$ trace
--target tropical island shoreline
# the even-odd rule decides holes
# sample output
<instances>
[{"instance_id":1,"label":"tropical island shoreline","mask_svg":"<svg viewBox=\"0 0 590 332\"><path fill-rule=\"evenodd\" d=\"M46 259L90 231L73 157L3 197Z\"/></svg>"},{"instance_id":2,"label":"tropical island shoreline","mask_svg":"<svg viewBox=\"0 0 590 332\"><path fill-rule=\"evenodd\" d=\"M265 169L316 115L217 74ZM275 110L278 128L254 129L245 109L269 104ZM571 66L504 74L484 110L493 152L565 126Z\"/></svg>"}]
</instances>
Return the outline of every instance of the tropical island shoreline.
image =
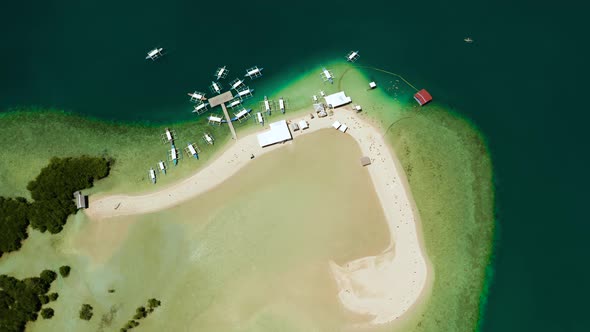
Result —
<instances>
[{"instance_id":1,"label":"tropical island shoreline","mask_svg":"<svg viewBox=\"0 0 590 332\"><path fill-rule=\"evenodd\" d=\"M336 121L347 124L349 128L346 133L352 136L360 147L364 155L370 157L372 164L368 166L369 174L385 215L391 238L389 246L381 253L377 255L358 259L339 266L333 262L328 263L338 287L338 296L344 307L356 313L372 316L371 324L381 324L390 322L400 317L413 306L432 283L433 271L425 255L421 238L418 214L402 169L393 152L376 128L358 116L348 106L337 109L328 117L311 119L298 117L289 121L298 122L302 120L309 121L309 129L295 132L294 138L330 128L332 123ZM150 213L166 209L205 193L228 179L250 162L252 155L259 156L291 144L288 142L263 148L258 145L256 133L252 133L233 142L215 159L205 167L186 179L149 194L132 196L118 195L91 197L90 206L85 212L92 219L101 219L120 216Z\"/></svg>"}]
</instances>

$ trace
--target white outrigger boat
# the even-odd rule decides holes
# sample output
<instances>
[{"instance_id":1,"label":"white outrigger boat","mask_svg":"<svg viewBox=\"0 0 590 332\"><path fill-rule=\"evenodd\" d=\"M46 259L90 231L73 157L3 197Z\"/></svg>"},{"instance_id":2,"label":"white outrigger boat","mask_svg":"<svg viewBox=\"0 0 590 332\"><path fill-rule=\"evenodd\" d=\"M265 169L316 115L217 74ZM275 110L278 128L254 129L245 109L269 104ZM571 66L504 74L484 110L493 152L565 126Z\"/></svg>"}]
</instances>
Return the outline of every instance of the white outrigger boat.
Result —
<instances>
[{"instance_id":1,"label":"white outrigger boat","mask_svg":"<svg viewBox=\"0 0 590 332\"><path fill-rule=\"evenodd\" d=\"M193 102L203 101L207 99L205 96L205 94L201 92L196 91L192 93L187 93L189 94L187 95L191 97L190 101Z\"/></svg>"},{"instance_id":2,"label":"white outrigger boat","mask_svg":"<svg viewBox=\"0 0 590 332\"><path fill-rule=\"evenodd\" d=\"M466 37L465 39L464 37L464 42L469 43L473 43L474 40L472 38L468 37Z\"/></svg>"},{"instance_id":3,"label":"white outrigger boat","mask_svg":"<svg viewBox=\"0 0 590 332\"><path fill-rule=\"evenodd\" d=\"M206 111L207 109L208 104L203 102L200 103L194 106L194 110L191 112L195 113L199 114L199 115Z\"/></svg>"},{"instance_id":4,"label":"white outrigger boat","mask_svg":"<svg viewBox=\"0 0 590 332\"><path fill-rule=\"evenodd\" d=\"M166 167L164 161L161 160L158 162L158 166L159 168L162 173L166 174Z\"/></svg>"},{"instance_id":5,"label":"white outrigger boat","mask_svg":"<svg viewBox=\"0 0 590 332\"><path fill-rule=\"evenodd\" d=\"M331 72L327 69L325 67L323 68L322 69L322 74L321 72L322 79L323 79L325 83L326 81L331 83L332 85L333 83L333 76Z\"/></svg>"},{"instance_id":6,"label":"white outrigger boat","mask_svg":"<svg viewBox=\"0 0 590 332\"><path fill-rule=\"evenodd\" d=\"M215 73L214 76L215 77L217 81L226 77L229 72L229 70L227 70L226 66L224 66L219 68L218 68Z\"/></svg>"},{"instance_id":7,"label":"white outrigger boat","mask_svg":"<svg viewBox=\"0 0 590 332\"><path fill-rule=\"evenodd\" d=\"M284 115L285 111L285 102L283 98L281 96L279 99L279 108L280 110Z\"/></svg>"},{"instance_id":8,"label":"white outrigger boat","mask_svg":"<svg viewBox=\"0 0 590 332\"><path fill-rule=\"evenodd\" d=\"M178 156L177 151L173 143L172 146L170 150L170 158L175 166L178 164Z\"/></svg>"},{"instance_id":9,"label":"white outrigger boat","mask_svg":"<svg viewBox=\"0 0 590 332\"><path fill-rule=\"evenodd\" d=\"M237 78L230 82L231 88L232 89L236 90L242 86L244 85L244 81L240 79Z\"/></svg>"},{"instance_id":10,"label":"white outrigger boat","mask_svg":"<svg viewBox=\"0 0 590 332\"><path fill-rule=\"evenodd\" d=\"M264 96L264 102L263 100L265 110L268 116L269 115L271 114L271 109L270 102L267 97L268 96Z\"/></svg>"},{"instance_id":11,"label":"white outrigger boat","mask_svg":"<svg viewBox=\"0 0 590 332\"><path fill-rule=\"evenodd\" d=\"M264 123L264 118L261 112L257 112L256 117L256 121L262 125L263 127Z\"/></svg>"},{"instance_id":12,"label":"white outrigger boat","mask_svg":"<svg viewBox=\"0 0 590 332\"><path fill-rule=\"evenodd\" d=\"M243 99L250 97L252 97L252 93L254 92L254 89L246 88L244 89L238 92L238 93L237 97Z\"/></svg>"},{"instance_id":13,"label":"white outrigger boat","mask_svg":"<svg viewBox=\"0 0 590 332\"><path fill-rule=\"evenodd\" d=\"M169 128L165 128L165 132L163 136L163 140L165 144L166 143L174 144L174 136L172 132Z\"/></svg>"},{"instance_id":14,"label":"white outrigger boat","mask_svg":"<svg viewBox=\"0 0 590 332\"><path fill-rule=\"evenodd\" d=\"M188 143L186 150L187 154L188 154L192 155L195 159L199 159L199 153L200 151L196 144L192 143Z\"/></svg>"},{"instance_id":15,"label":"white outrigger boat","mask_svg":"<svg viewBox=\"0 0 590 332\"><path fill-rule=\"evenodd\" d=\"M358 51L350 51L346 57L346 58L348 62L356 62L360 56Z\"/></svg>"},{"instance_id":16,"label":"white outrigger boat","mask_svg":"<svg viewBox=\"0 0 590 332\"><path fill-rule=\"evenodd\" d=\"M162 50L163 52L163 48L154 48L147 53L146 60L148 59L155 60L163 56Z\"/></svg>"},{"instance_id":17,"label":"white outrigger boat","mask_svg":"<svg viewBox=\"0 0 590 332\"><path fill-rule=\"evenodd\" d=\"M152 168L150 168L149 173L150 178L153 184L157 183L156 182L156 174L154 169Z\"/></svg>"},{"instance_id":18,"label":"white outrigger boat","mask_svg":"<svg viewBox=\"0 0 590 332\"><path fill-rule=\"evenodd\" d=\"M217 82L212 81L212 83L210 87L213 93L221 94L221 84Z\"/></svg>"},{"instance_id":19,"label":"white outrigger boat","mask_svg":"<svg viewBox=\"0 0 590 332\"><path fill-rule=\"evenodd\" d=\"M233 108L239 106L241 104L242 100L238 98L236 98L226 106L229 106L227 107Z\"/></svg>"},{"instance_id":20,"label":"white outrigger boat","mask_svg":"<svg viewBox=\"0 0 590 332\"><path fill-rule=\"evenodd\" d=\"M254 79L259 77L263 75L262 74L261 71L265 68L259 68L256 66L253 67L247 70L246 74L243 76L248 77L251 79Z\"/></svg>"},{"instance_id":21,"label":"white outrigger boat","mask_svg":"<svg viewBox=\"0 0 590 332\"><path fill-rule=\"evenodd\" d=\"M208 133L205 133L203 136L204 140L208 143L206 144L212 145L214 144L214 140L212 136Z\"/></svg>"}]
</instances>

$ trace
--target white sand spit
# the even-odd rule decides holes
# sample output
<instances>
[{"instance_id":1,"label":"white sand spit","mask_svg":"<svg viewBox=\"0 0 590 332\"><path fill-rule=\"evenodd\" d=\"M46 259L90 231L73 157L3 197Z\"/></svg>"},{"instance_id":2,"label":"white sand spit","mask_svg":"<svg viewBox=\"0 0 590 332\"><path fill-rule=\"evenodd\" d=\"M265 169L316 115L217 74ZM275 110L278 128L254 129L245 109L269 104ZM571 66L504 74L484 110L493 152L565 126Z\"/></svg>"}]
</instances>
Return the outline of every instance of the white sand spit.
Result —
<instances>
[{"instance_id":1,"label":"white sand spit","mask_svg":"<svg viewBox=\"0 0 590 332\"><path fill-rule=\"evenodd\" d=\"M333 116L311 119L307 118L310 127L304 131L293 132L294 139L321 129L331 128L335 120L348 126L348 130L341 135L351 135L360 146L363 155L370 157L372 164L367 167L386 217L391 236L391 243L385 251L375 256L362 258L340 265L330 261L330 267L339 289L338 295L344 307L356 313L372 315L371 324L380 324L390 322L400 317L414 306L432 282L433 272L426 260L419 232L419 220L403 170L379 131L349 108L336 109ZM259 147L255 133L230 143L226 151L197 173L184 180L149 194L135 196L117 195L96 198L90 197L90 208L85 211L91 219L100 219L128 215L149 213L169 208L188 200L213 188L236 173L251 160L250 155L259 156L291 143L280 144L264 148ZM302 118L290 120L299 122Z\"/></svg>"}]
</instances>

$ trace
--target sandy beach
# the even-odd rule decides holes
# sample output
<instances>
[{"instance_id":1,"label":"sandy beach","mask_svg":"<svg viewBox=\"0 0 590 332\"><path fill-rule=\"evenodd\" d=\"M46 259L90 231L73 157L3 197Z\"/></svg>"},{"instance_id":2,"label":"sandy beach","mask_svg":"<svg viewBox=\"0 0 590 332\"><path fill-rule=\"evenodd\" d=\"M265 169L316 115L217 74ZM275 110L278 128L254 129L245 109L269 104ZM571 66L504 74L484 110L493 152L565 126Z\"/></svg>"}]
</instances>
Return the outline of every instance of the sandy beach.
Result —
<instances>
[{"instance_id":1,"label":"sandy beach","mask_svg":"<svg viewBox=\"0 0 590 332\"><path fill-rule=\"evenodd\" d=\"M390 245L382 252L374 256L362 258L339 265L334 262L329 263L330 269L338 287L338 296L344 307L356 313L371 315L371 324L381 324L396 320L409 310L427 290L433 278L433 271L429 268L421 242L419 230L419 219L403 171L378 130L355 114L351 109L340 108L330 117L310 119L309 115L303 117L310 125L308 130L293 132L293 138L311 133L321 129L330 128L334 121L338 121L348 126L349 130L341 135L351 135L359 145L363 154L371 158L372 164L367 167L386 218L391 237ZM251 160L251 155L260 156L290 144L289 142L265 148L259 147L256 133L232 141L221 155L189 178L149 194L135 196L119 195L90 197L90 208L84 211L90 218L95 220L114 217L149 213L169 208L204 193L220 184L236 173ZM302 117L291 119L298 122Z\"/></svg>"}]
</instances>

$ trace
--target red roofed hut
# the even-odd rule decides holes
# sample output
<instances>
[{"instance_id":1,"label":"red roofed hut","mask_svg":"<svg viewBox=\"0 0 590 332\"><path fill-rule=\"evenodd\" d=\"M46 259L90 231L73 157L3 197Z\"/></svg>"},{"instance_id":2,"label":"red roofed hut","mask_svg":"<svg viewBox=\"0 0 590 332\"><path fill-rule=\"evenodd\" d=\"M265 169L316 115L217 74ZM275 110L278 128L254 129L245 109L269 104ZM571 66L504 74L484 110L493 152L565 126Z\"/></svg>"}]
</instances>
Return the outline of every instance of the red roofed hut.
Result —
<instances>
[{"instance_id":1,"label":"red roofed hut","mask_svg":"<svg viewBox=\"0 0 590 332\"><path fill-rule=\"evenodd\" d=\"M424 89L423 89L419 91L414 95L415 100L422 106L426 104L431 101L432 101L432 96Z\"/></svg>"}]
</instances>

